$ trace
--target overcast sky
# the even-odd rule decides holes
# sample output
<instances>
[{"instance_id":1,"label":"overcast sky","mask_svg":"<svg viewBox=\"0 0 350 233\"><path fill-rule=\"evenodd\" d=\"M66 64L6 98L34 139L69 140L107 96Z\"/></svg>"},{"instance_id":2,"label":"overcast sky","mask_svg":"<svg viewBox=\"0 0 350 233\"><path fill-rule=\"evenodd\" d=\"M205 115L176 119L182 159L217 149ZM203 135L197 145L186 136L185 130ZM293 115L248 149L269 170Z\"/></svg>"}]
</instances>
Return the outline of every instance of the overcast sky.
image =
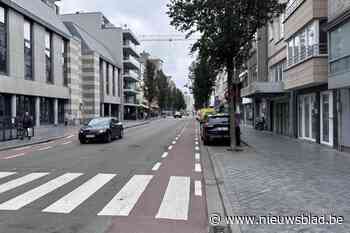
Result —
<instances>
[{"instance_id":1,"label":"overcast sky","mask_svg":"<svg viewBox=\"0 0 350 233\"><path fill-rule=\"evenodd\" d=\"M169 19L166 13L167 10L166 5L169 0L62 0L60 4L62 13L71 13L79 11L90 12L94 12L98 11L103 13L115 26L122 26L127 24L129 28L133 30L136 35L180 34L169 25ZM171 75L179 88L183 89L183 85L187 83L188 72L188 68L194 58L188 54L190 45L193 41L183 41L181 42L142 42L141 49L140 51L145 50L155 57L161 58L164 62L164 71L167 75Z\"/></svg>"}]
</instances>

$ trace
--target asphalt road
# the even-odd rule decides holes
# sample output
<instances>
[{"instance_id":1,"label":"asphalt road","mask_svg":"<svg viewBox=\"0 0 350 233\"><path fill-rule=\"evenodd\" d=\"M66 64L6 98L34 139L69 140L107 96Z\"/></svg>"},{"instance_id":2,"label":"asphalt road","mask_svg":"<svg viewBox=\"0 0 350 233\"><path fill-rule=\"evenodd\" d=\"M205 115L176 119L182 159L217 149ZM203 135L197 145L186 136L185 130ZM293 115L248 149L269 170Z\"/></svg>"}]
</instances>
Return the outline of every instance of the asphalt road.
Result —
<instances>
[{"instance_id":1,"label":"asphalt road","mask_svg":"<svg viewBox=\"0 0 350 233\"><path fill-rule=\"evenodd\" d=\"M196 148L196 142L195 121L188 119L179 120L169 119L155 121L150 124L127 130L124 139L115 141L109 144L98 144L80 145L75 135L46 144L6 151L0 153L0 233L180 233L200 233L205 232L207 221L206 217L205 194L201 188L202 178L199 152Z\"/></svg>"}]
</instances>

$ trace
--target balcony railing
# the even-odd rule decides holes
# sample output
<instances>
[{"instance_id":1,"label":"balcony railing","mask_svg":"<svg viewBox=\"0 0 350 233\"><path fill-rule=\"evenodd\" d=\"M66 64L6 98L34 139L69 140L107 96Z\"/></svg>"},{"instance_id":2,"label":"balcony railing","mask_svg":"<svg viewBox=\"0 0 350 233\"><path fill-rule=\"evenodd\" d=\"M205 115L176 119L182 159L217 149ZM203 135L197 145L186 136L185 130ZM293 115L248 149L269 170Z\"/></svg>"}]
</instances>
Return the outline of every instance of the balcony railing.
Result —
<instances>
[{"instance_id":1,"label":"balcony railing","mask_svg":"<svg viewBox=\"0 0 350 233\"><path fill-rule=\"evenodd\" d=\"M140 75L136 72L132 70L125 70L123 75L129 77L133 78L137 80L141 79L140 78Z\"/></svg>"},{"instance_id":2,"label":"balcony railing","mask_svg":"<svg viewBox=\"0 0 350 233\"><path fill-rule=\"evenodd\" d=\"M287 19L301 4L306 0L289 0L289 1L286 7L285 15L285 19Z\"/></svg>"},{"instance_id":3,"label":"balcony railing","mask_svg":"<svg viewBox=\"0 0 350 233\"><path fill-rule=\"evenodd\" d=\"M124 58L124 62L128 62L132 63L135 67L139 68L140 64L139 61L132 56L125 56Z\"/></svg>"},{"instance_id":4,"label":"balcony railing","mask_svg":"<svg viewBox=\"0 0 350 233\"><path fill-rule=\"evenodd\" d=\"M328 53L328 49L327 44L314 44L316 45L305 47L303 47L299 49L299 53L296 55L292 57L288 58L288 67L289 67L302 62L307 59L311 57L325 55L329 54Z\"/></svg>"},{"instance_id":5,"label":"balcony railing","mask_svg":"<svg viewBox=\"0 0 350 233\"><path fill-rule=\"evenodd\" d=\"M133 55L134 54L138 55L138 51L139 53L137 46L129 40L125 40L124 42L123 40L123 46L127 48L129 48L134 51Z\"/></svg>"}]
</instances>

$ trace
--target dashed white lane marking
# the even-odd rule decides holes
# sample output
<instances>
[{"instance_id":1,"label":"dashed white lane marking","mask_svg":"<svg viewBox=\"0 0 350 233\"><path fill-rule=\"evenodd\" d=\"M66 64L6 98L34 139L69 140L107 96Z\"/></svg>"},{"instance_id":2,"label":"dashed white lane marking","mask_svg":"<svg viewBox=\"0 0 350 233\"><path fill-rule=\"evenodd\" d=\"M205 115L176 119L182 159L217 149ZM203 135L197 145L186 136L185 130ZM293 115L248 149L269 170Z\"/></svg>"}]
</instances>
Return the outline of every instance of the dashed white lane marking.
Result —
<instances>
[{"instance_id":1,"label":"dashed white lane marking","mask_svg":"<svg viewBox=\"0 0 350 233\"><path fill-rule=\"evenodd\" d=\"M162 158L166 158L168 156L168 152L164 152L162 156L160 157Z\"/></svg>"},{"instance_id":2,"label":"dashed white lane marking","mask_svg":"<svg viewBox=\"0 0 350 233\"><path fill-rule=\"evenodd\" d=\"M174 145L178 142L175 141L173 141L172 144Z\"/></svg>"},{"instance_id":3,"label":"dashed white lane marking","mask_svg":"<svg viewBox=\"0 0 350 233\"><path fill-rule=\"evenodd\" d=\"M200 164L198 163L196 163L195 166L195 172L202 172L202 169Z\"/></svg>"},{"instance_id":4,"label":"dashed white lane marking","mask_svg":"<svg viewBox=\"0 0 350 233\"><path fill-rule=\"evenodd\" d=\"M201 149L197 146L196 145L195 150L199 151Z\"/></svg>"},{"instance_id":5,"label":"dashed white lane marking","mask_svg":"<svg viewBox=\"0 0 350 233\"><path fill-rule=\"evenodd\" d=\"M165 193L156 217L156 218L161 219L184 220L188 220L188 215L190 196L190 177L181 177L171 176Z\"/></svg>"},{"instance_id":6,"label":"dashed white lane marking","mask_svg":"<svg viewBox=\"0 0 350 233\"><path fill-rule=\"evenodd\" d=\"M169 146L168 149L168 150L172 150L173 146Z\"/></svg>"},{"instance_id":7,"label":"dashed white lane marking","mask_svg":"<svg viewBox=\"0 0 350 233\"><path fill-rule=\"evenodd\" d=\"M131 211L141 195L145 190L149 183L153 177L152 175L134 175L129 181L118 193L104 208L98 215L101 216L128 216Z\"/></svg>"},{"instance_id":8,"label":"dashed white lane marking","mask_svg":"<svg viewBox=\"0 0 350 233\"><path fill-rule=\"evenodd\" d=\"M87 199L101 188L112 179L117 175L114 174L98 174L73 191L54 203L50 206L43 210L43 212L58 213L64 213L66 214L71 212Z\"/></svg>"},{"instance_id":9,"label":"dashed white lane marking","mask_svg":"<svg viewBox=\"0 0 350 233\"><path fill-rule=\"evenodd\" d=\"M9 156L2 158L6 160L15 158L24 156L26 154L24 153L19 153L21 154L11 155L13 156Z\"/></svg>"},{"instance_id":10,"label":"dashed white lane marking","mask_svg":"<svg viewBox=\"0 0 350 233\"><path fill-rule=\"evenodd\" d=\"M179 138L177 137L175 138L176 142Z\"/></svg>"},{"instance_id":11,"label":"dashed white lane marking","mask_svg":"<svg viewBox=\"0 0 350 233\"><path fill-rule=\"evenodd\" d=\"M199 145L199 144L196 140L195 145Z\"/></svg>"},{"instance_id":12,"label":"dashed white lane marking","mask_svg":"<svg viewBox=\"0 0 350 233\"><path fill-rule=\"evenodd\" d=\"M196 153L195 156L195 158L198 162L200 159L200 153Z\"/></svg>"},{"instance_id":13,"label":"dashed white lane marking","mask_svg":"<svg viewBox=\"0 0 350 233\"><path fill-rule=\"evenodd\" d=\"M159 170L159 169L161 165L161 164L162 163L158 162L153 166L152 171L156 171Z\"/></svg>"},{"instance_id":14,"label":"dashed white lane marking","mask_svg":"<svg viewBox=\"0 0 350 233\"><path fill-rule=\"evenodd\" d=\"M4 203L0 204L0 210L18 210L23 207L48 194L68 183L80 176L84 174L81 173L67 173L42 185L25 193L10 200ZM84 193L79 194L84 196Z\"/></svg>"},{"instance_id":15,"label":"dashed white lane marking","mask_svg":"<svg viewBox=\"0 0 350 233\"><path fill-rule=\"evenodd\" d=\"M29 174L20 178L13 180L10 181L1 185L0 186L0 193L3 193L10 190L18 187L25 184L33 181L49 174L50 173L32 173L30 174Z\"/></svg>"},{"instance_id":16,"label":"dashed white lane marking","mask_svg":"<svg viewBox=\"0 0 350 233\"><path fill-rule=\"evenodd\" d=\"M68 139L75 137L74 136L76 135L70 135L65 138Z\"/></svg>"},{"instance_id":17,"label":"dashed white lane marking","mask_svg":"<svg viewBox=\"0 0 350 233\"><path fill-rule=\"evenodd\" d=\"M37 149L37 151L41 151L48 150L54 148L52 146L49 146L45 147Z\"/></svg>"},{"instance_id":18,"label":"dashed white lane marking","mask_svg":"<svg viewBox=\"0 0 350 233\"><path fill-rule=\"evenodd\" d=\"M0 179L3 178L16 174L16 172L0 172Z\"/></svg>"},{"instance_id":19,"label":"dashed white lane marking","mask_svg":"<svg viewBox=\"0 0 350 233\"><path fill-rule=\"evenodd\" d=\"M33 147L31 146L25 146L27 147L22 147L14 149L12 150L15 151L20 151L28 149L31 149Z\"/></svg>"},{"instance_id":20,"label":"dashed white lane marking","mask_svg":"<svg viewBox=\"0 0 350 233\"><path fill-rule=\"evenodd\" d=\"M72 143L72 141L67 141L69 142L65 142L60 145L67 145Z\"/></svg>"},{"instance_id":21,"label":"dashed white lane marking","mask_svg":"<svg viewBox=\"0 0 350 233\"><path fill-rule=\"evenodd\" d=\"M197 181L199 180L195 181L195 196L202 196L202 185L201 181Z\"/></svg>"}]
</instances>

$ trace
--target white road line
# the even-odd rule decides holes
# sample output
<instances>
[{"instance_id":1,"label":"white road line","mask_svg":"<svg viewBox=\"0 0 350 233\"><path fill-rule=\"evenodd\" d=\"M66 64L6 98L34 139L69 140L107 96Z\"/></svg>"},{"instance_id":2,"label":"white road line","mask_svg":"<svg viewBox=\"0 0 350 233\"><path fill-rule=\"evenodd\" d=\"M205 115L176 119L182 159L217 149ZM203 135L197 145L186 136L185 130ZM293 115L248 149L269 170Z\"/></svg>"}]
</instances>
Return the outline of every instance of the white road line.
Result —
<instances>
[{"instance_id":1,"label":"white road line","mask_svg":"<svg viewBox=\"0 0 350 233\"><path fill-rule=\"evenodd\" d=\"M9 159L20 157L25 155L25 153L22 153L18 154L6 157L2 158L6 160Z\"/></svg>"},{"instance_id":2,"label":"white road line","mask_svg":"<svg viewBox=\"0 0 350 233\"><path fill-rule=\"evenodd\" d=\"M175 138L176 142L179 138L177 137Z\"/></svg>"},{"instance_id":3,"label":"white road line","mask_svg":"<svg viewBox=\"0 0 350 233\"><path fill-rule=\"evenodd\" d=\"M196 145L195 150L199 151L201 149L197 146Z\"/></svg>"},{"instance_id":4,"label":"white road line","mask_svg":"<svg viewBox=\"0 0 350 233\"><path fill-rule=\"evenodd\" d=\"M200 153L195 153L195 158L198 162L200 159Z\"/></svg>"},{"instance_id":5,"label":"white road line","mask_svg":"<svg viewBox=\"0 0 350 233\"><path fill-rule=\"evenodd\" d=\"M152 171L156 171L159 170L159 169L161 165L161 164L162 163L158 162L153 166Z\"/></svg>"},{"instance_id":6,"label":"white road line","mask_svg":"<svg viewBox=\"0 0 350 233\"><path fill-rule=\"evenodd\" d=\"M195 145L199 145L199 144L196 140Z\"/></svg>"},{"instance_id":7,"label":"white road line","mask_svg":"<svg viewBox=\"0 0 350 233\"><path fill-rule=\"evenodd\" d=\"M176 143L176 141L173 141L172 144L175 145Z\"/></svg>"},{"instance_id":8,"label":"white road line","mask_svg":"<svg viewBox=\"0 0 350 233\"><path fill-rule=\"evenodd\" d=\"M92 195L96 192L117 175L113 174L98 174L77 188L45 209L44 208L43 212L56 213L61 213L68 214L89 198Z\"/></svg>"},{"instance_id":9,"label":"white road line","mask_svg":"<svg viewBox=\"0 0 350 233\"><path fill-rule=\"evenodd\" d=\"M52 146L49 146L45 147L37 149L37 151L41 151L48 150L54 148Z\"/></svg>"},{"instance_id":10,"label":"white road line","mask_svg":"<svg viewBox=\"0 0 350 233\"><path fill-rule=\"evenodd\" d=\"M202 185L201 181L197 181L199 180L195 181L195 196L202 196Z\"/></svg>"},{"instance_id":11,"label":"white road line","mask_svg":"<svg viewBox=\"0 0 350 233\"><path fill-rule=\"evenodd\" d=\"M38 187L27 192L8 201L1 204L0 205L0 210L18 210L27 205L35 201L59 188L75 179L83 174L81 173L67 173L65 174L60 176Z\"/></svg>"},{"instance_id":12,"label":"white road line","mask_svg":"<svg viewBox=\"0 0 350 233\"><path fill-rule=\"evenodd\" d=\"M195 166L195 172L202 172L202 169L200 164L198 163L196 163Z\"/></svg>"},{"instance_id":13,"label":"white road line","mask_svg":"<svg viewBox=\"0 0 350 233\"><path fill-rule=\"evenodd\" d=\"M157 214L156 217L158 219L188 220L188 216L190 197L190 177L181 177L171 176L164 196Z\"/></svg>"},{"instance_id":14,"label":"white road line","mask_svg":"<svg viewBox=\"0 0 350 233\"><path fill-rule=\"evenodd\" d=\"M75 137L74 136L76 135L70 135L65 138L68 139Z\"/></svg>"},{"instance_id":15,"label":"white road line","mask_svg":"<svg viewBox=\"0 0 350 233\"><path fill-rule=\"evenodd\" d=\"M3 178L16 174L16 172L0 172L0 179Z\"/></svg>"},{"instance_id":16,"label":"white road line","mask_svg":"<svg viewBox=\"0 0 350 233\"><path fill-rule=\"evenodd\" d=\"M161 158L166 158L168 156L168 152L164 152Z\"/></svg>"},{"instance_id":17,"label":"white road line","mask_svg":"<svg viewBox=\"0 0 350 233\"><path fill-rule=\"evenodd\" d=\"M33 147L31 146L25 146L27 147L22 147L14 149L12 150L15 151L19 151L29 149Z\"/></svg>"},{"instance_id":18,"label":"white road line","mask_svg":"<svg viewBox=\"0 0 350 233\"><path fill-rule=\"evenodd\" d=\"M72 143L72 141L67 141L69 142L65 142L60 145L67 145Z\"/></svg>"},{"instance_id":19,"label":"white road line","mask_svg":"<svg viewBox=\"0 0 350 233\"><path fill-rule=\"evenodd\" d=\"M32 173L27 175L8 182L1 185L0 186L0 193L3 193L10 190L18 187L25 184L33 181L49 174L50 173Z\"/></svg>"},{"instance_id":20,"label":"white road line","mask_svg":"<svg viewBox=\"0 0 350 233\"><path fill-rule=\"evenodd\" d=\"M173 146L169 146L168 149L169 151L172 150Z\"/></svg>"},{"instance_id":21,"label":"white road line","mask_svg":"<svg viewBox=\"0 0 350 233\"><path fill-rule=\"evenodd\" d=\"M153 177L152 175L134 175L129 181L118 193L104 208L98 215L101 216L128 216L131 211L146 188Z\"/></svg>"}]
</instances>

